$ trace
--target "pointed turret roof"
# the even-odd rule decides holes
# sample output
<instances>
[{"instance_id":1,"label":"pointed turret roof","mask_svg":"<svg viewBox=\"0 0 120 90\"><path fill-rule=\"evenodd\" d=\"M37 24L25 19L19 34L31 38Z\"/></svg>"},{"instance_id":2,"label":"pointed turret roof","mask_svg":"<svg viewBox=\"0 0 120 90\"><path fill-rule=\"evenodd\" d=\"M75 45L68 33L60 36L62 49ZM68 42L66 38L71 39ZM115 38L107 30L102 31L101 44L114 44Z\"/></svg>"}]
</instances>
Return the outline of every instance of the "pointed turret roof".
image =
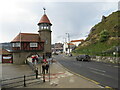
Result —
<instances>
[{"instance_id":1,"label":"pointed turret roof","mask_svg":"<svg viewBox=\"0 0 120 90\"><path fill-rule=\"evenodd\" d=\"M52 25L46 14L44 14L40 20L38 24L38 25L42 23L47 23Z\"/></svg>"}]
</instances>

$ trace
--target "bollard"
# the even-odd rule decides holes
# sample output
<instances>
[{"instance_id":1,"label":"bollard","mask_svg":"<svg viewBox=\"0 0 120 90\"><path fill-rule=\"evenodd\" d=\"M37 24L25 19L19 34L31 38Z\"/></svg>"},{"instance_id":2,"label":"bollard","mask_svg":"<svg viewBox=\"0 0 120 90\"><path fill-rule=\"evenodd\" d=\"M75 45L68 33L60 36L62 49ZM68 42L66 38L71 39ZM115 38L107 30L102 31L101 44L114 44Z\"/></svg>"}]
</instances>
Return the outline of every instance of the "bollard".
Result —
<instances>
[{"instance_id":1,"label":"bollard","mask_svg":"<svg viewBox=\"0 0 120 90\"><path fill-rule=\"evenodd\" d=\"M25 78L26 76L24 74L24 87L26 87Z\"/></svg>"},{"instance_id":2,"label":"bollard","mask_svg":"<svg viewBox=\"0 0 120 90\"><path fill-rule=\"evenodd\" d=\"M36 80L38 77L38 69L37 67L35 71L36 75Z\"/></svg>"},{"instance_id":3,"label":"bollard","mask_svg":"<svg viewBox=\"0 0 120 90\"><path fill-rule=\"evenodd\" d=\"M45 74L43 74L43 82L45 82Z\"/></svg>"}]
</instances>

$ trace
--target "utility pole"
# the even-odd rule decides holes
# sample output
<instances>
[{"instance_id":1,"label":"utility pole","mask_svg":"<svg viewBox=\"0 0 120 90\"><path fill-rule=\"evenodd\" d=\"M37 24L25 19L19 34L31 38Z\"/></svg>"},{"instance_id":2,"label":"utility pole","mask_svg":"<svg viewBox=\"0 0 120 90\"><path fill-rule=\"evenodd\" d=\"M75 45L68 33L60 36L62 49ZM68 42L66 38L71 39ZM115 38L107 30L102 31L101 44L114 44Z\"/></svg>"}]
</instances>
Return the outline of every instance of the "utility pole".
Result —
<instances>
[{"instance_id":1,"label":"utility pole","mask_svg":"<svg viewBox=\"0 0 120 90\"><path fill-rule=\"evenodd\" d=\"M68 35L68 43L69 55L70 53L70 34L68 33L65 34Z\"/></svg>"}]
</instances>

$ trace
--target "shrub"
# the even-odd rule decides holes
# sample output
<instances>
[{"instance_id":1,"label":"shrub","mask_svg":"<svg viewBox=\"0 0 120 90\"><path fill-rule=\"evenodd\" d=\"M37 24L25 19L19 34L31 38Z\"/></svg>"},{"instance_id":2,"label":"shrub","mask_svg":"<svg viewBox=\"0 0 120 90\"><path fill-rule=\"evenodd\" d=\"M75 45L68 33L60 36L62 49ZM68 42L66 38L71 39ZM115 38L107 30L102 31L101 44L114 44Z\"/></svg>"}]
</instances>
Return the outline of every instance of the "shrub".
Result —
<instances>
[{"instance_id":1,"label":"shrub","mask_svg":"<svg viewBox=\"0 0 120 90\"><path fill-rule=\"evenodd\" d=\"M109 36L109 34L107 30L104 30L100 32L100 42L103 42L108 40Z\"/></svg>"}]
</instances>

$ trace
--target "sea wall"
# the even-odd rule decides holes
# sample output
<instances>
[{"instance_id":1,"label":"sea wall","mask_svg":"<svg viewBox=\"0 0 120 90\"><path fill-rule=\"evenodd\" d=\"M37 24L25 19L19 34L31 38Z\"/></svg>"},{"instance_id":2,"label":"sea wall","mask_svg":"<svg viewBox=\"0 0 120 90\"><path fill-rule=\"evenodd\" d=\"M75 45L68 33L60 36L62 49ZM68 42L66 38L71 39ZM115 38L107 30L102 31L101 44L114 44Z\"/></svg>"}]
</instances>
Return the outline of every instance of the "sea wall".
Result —
<instances>
[{"instance_id":1,"label":"sea wall","mask_svg":"<svg viewBox=\"0 0 120 90\"><path fill-rule=\"evenodd\" d=\"M120 64L120 57L113 57L101 56L95 56L91 58L91 60L99 62L104 62L109 63Z\"/></svg>"}]
</instances>

